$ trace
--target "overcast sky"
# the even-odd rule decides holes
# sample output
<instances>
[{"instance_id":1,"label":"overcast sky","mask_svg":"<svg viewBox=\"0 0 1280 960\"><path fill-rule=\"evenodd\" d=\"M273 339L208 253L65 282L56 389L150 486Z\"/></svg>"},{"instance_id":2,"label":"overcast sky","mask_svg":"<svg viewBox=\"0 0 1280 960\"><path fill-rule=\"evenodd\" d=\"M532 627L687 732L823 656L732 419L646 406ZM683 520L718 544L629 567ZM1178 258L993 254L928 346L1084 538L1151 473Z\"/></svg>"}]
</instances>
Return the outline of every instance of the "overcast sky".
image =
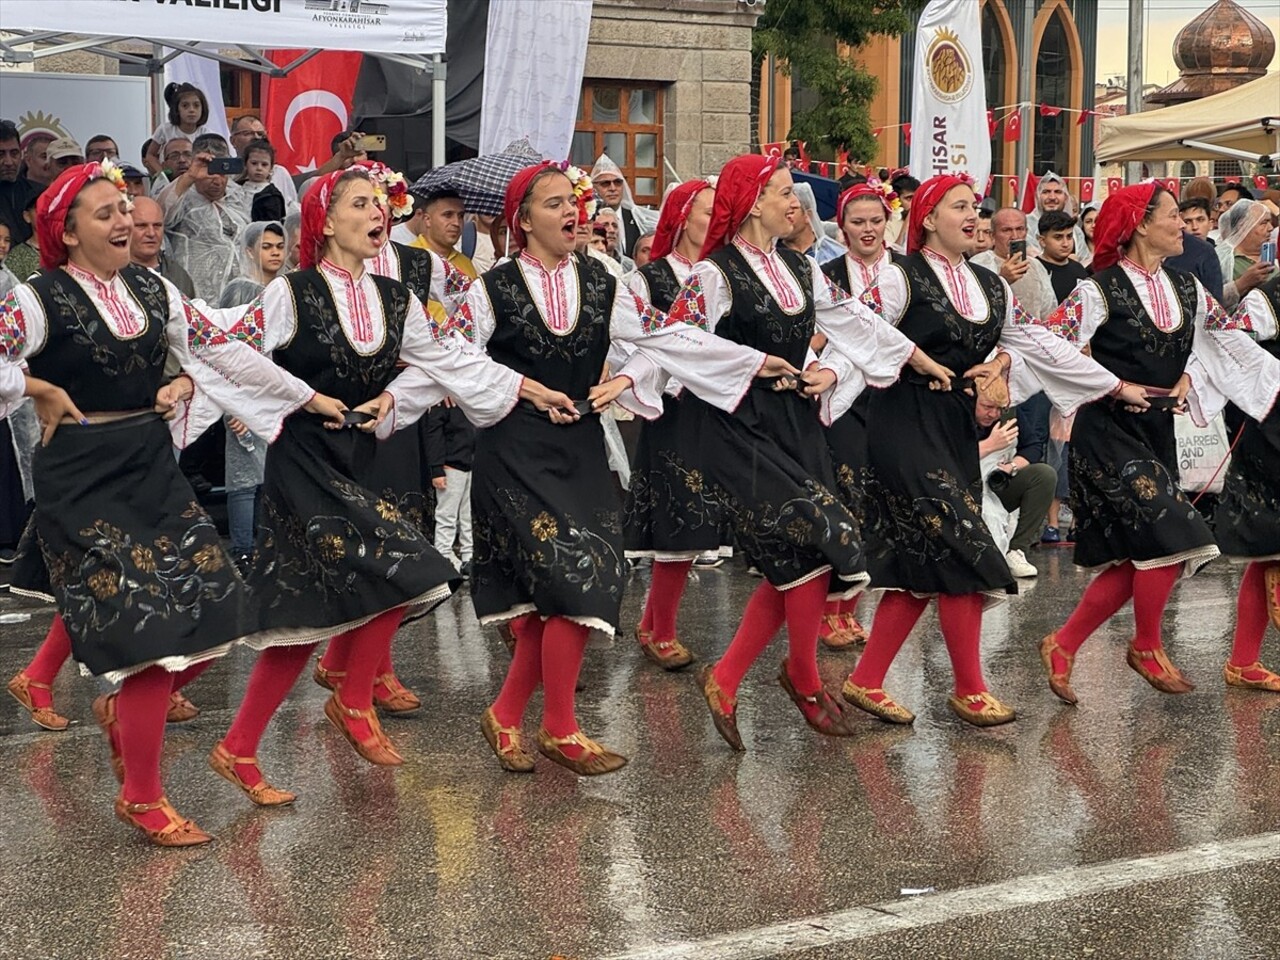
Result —
<instances>
[{"instance_id":1,"label":"overcast sky","mask_svg":"<svg viewBox=\"0 0 1280 960\"><path fill-rule=\"evenodd\" d=\"M1178 72L1173 60L1173 42L1179 30L1197 15L1212 6L1212 0L1145 0L1144 50L1145 54L1145 82L1165 85L1177 78ZM1096 0L1099 9L1097 80L1127 73L1127 32L1129 0ZM1268 25L1274 36L1280 37L1280 0L1236 0L1239 4ZM1274 57L1270 69L1280 68Z\"/></svg>"}]
</instances>

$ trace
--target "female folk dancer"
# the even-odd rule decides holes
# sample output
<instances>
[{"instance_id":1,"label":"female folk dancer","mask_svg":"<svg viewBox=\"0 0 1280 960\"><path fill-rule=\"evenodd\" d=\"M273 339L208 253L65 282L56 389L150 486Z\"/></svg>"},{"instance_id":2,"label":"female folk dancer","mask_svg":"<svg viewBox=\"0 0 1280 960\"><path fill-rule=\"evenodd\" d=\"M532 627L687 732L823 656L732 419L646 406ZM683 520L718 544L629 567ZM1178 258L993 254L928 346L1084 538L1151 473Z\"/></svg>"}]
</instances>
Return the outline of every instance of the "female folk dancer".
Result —
<instances>
[{"instance_id":1,"label":"female folk dancer","mask_svg":"<svg viewBox=\"0 0 1280 960\"><path fill-rule=\"evenodd\" d=\"M325 704L325 715L365 760L378 765L399 765L403 759L383 732L372 704L374 684L394 634L405 612L434 605L450 595L458 574L419 530L404 519L397 506L369 490L366 482L375 468L373 432L384 419L418 403L452 396L480 423L501 415L519 396L544 406L570 401L478 355L434 339L420 302L404 284L368 273L364 263L378 252L387 231L386 213L367 170L355 167L325 176L309 190L303 202L300 270L270 283L246 319L259 327L262 347L284 369L335 394L343 405L373 416L357 430L333 430L311 418L289 417L267 458L256 553L249 582L255 593L261 634L248 642L263 651L252 673L243 702L225 739L213 749L210 766L261 806L289 803L295 795L269 786L254 755L263 732L319 641L330 637L340 649L335 662L344 679ZM397 377L398 360L411 364Z\"/></svg>"},{"instance_id":2,"label":"female folk dancer","mask_svg":"<svg viewBox=\"0 0 1280 960\"><path fill-rule=\"evenodd\" d=\"M857 299L872 284L883 267L903 259L885 245L885 232L889 219L902 206L894 193L878 180L852 186L842 193L837 203L837 220L846 241L847 251L845 255L822 266L823 274L847 295ZM826 430L826 440L831 452L838 490L860 527L865 522L864 487L866 480L867 454L866 413L870 395L864 392L843 415ZM866 632L855 616L856 598L828 602L819 638L831 649L840 649L866 640Z\"/></svg>"},{"instance_id":3,"label":"female folk dancer","mask_svg":"<svg viewBox=\"0 0 1280 960\"><path fill-rule=\"evenodd\" d=\"M1065 624L1042 641L1041 653L1052 691L1067 704L1078 702L1070 681L1075 655L1086 639L1132 597L1136 632L1127 652L1127 664L1152 686L1165 693L1187 693L1194 687L1167 658L1162 644L1161 617L1178 576L1190 576L1220 553L1210 529L1179 488L1174 427L1168 408L1143 412L1104 398L1081 408L1073 429L1070 482L1077 527L1074 560L1079 566L1104 568L1089 585ZM1180 413L1193 384L1187 372L1198 330L1222 311L1193 276L1162 268L1163 259L1182 251L1182 231L1175 198L1159 185L1148 183L1120 189L1105 202L1095 224L1094 276L1079 285L1044 322L1048 327L1082 347L1088 345L1095 360L1128 383L1146 385L1145 392L1164 397Z\"/></svg>"},{"instance_id":4,"label":"female folk dancer","mask_svg":"<svg viewBox=\"0 0 1280 960\"><path fill-rule=\"evenodd\" d=\"M855 520L832 492L835 482L816 407L807 397L772 380L757 378L732 411L703 410L703 474L691 475L686 482L711 489L749 562L765 574L725 655L713 666L704 666L697 678L717 730L735 751L744 749L735 716L740 682L785 620L788 628L789 652L779 671L779 682L812 728L827 735L849 734L839 701L823 689L816 658L819 625L828 596L851 597L867 579ZM671 311L671 320L696 324L727 340L778 354L795 366L803 366L817 326L864 377L890 383L907 362L923 375L946 380L947 372L895 330L852 301L842 300L811 259L777 244L801 214L789 171L772 158L744 155L728 162L719 177L711 221L700 257Z\"/></svg>"},{"instance_id":5,"label":"female folk dancer","mask_svg":"<svg viewBox=\"0 0 1280 960\"><path fill-rule=\"evenodd\" d=\"M626 506L625 527L628 556L647 556L653 559L650 588L636 636L644 655L668 671L687 667L695 658L677 637L676 619L692 563L701 553L719 548L721 538L720 513L705 488L695 489L684 480L701 465L700 419L681 397L682 386L669 380L663 395L663 413L658 419L642 423ZM650 262L634 273L630 288L646 303L663 312L669 312L702 249L714 199L714 190L706 180L691 180L676 187L665 197L652 248Z\"/></svg>"},{"instance_id":6,"label":"female folk dancer","mask_svg":"<svg viewBox=\"0 0 1280 960\"><path fill-rule=\"evenodd\" d=\"M982 519L978 443L973 396L966 391L934 392L922 378L907 376L870 396L867 413L869 434L868 463L871 478L866 492L868 569L875 587L884 589L866 649L842 690L846 701L890 723L910 724L915 715L892 700L883 688L884 676L930 599L936 597L941 628L954 673L953 712L968 723L985 727L1013 721L1015 712L990 693L982 672L979 644L984 596L1015 591L1015 582ZM1141 404L1141 391L1125 385L1043 328L1025 326L1020 308L1003 279L964 260L974 243L977 215L974 194L966 179L944 175L927 181L915 195L907 228L907 259L883 269L861 298L920 347L977 382L978 390L1007 404L1009 398L1000 381L1012 374L1013 393L1028 395L1044 388L1061 408L1120 391Z\"/></svg>"},{"instance_id":7,"label":"female folk dancer","mask_svg":"<svg viewBox=\"0 0 1280 960\"><path fill-rule=\"evenodd\" d=\"M162 847L208 843L210 836L176 813L164 794L159 770L169 696L247 634L244 591L210 518L200 509L173 456L171 433L154 413L184 413L173 425L176 439L195 436L222 414L218 406L236 410L255 432L270 436L278 419L302 407L325 416L340 414L339 405L271 364L243 343L226 338L166 281L128 262L131 221L123 176L107 161L67 169L39 199L37 218L44 274L16 289L0 308L0 402L24 392L36 399L45 441L35 460L37 499L35 527L73 655L85 672L122 684L119 692L95 700L94 710L109 739L114 770L122 785L115 814ZM172 350L185 373L162 388L165 358Z\"/></svg>"},{"instance_id":8,"label":"female folk dancer","mask_svg":"<svg viewBox=\"0 0 1280 960\"><path fill-rule=\"evenodd\" d=\"M482 731L504 770L530 773L535 761L524 748L520 726L528 700L541 682L545 706L536 748L549 759L582 775L606 774L622 768L627 759L584 736L575 717L574 690L590 628L612 635L617 628L623 585L623 547L619 505L612 493L600 422L595 416L566 417L553 410L550 420L522 404L477 437L473 485L473 602L482 623L511 622L516 641L512 662L500 694L482 718ZM699 329L667 322L593 260L574 256L576 226L593 206L586 177L546 164L523 169L507 187L504 214L517 256L485 273L471 288L456 321L463 334L497 360L527 374L536 370L554 387L584 401L584 413L595 414L640 380L628 399L649 417L662 410L657 364L712 401L731 407L762 368L778 375L795 367L765 353L720 342ZM635 349L623 372L606 384L598 384L613 338Z\"/></svg>"}]
</instances>

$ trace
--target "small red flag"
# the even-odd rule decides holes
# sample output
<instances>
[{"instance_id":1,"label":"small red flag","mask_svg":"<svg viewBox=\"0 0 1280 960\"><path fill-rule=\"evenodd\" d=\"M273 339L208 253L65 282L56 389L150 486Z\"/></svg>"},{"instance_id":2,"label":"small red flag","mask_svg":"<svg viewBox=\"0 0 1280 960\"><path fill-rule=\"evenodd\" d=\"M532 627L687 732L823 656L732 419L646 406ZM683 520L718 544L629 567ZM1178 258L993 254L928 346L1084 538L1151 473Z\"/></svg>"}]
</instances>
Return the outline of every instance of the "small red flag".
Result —
<instances>
[{"instance_id":1,"label":"small red flag","mask_svg":"<svg viewBox=\"0 0 1280 960\"><path fill-rule=\"evenodd\" d=\"M1113 193L1119 190L1123 187L1123 180L1119 177L1109 177L1107 181L1108 194Z\"/></svg>"},{"instance_id":2,"label":"small red flag","mask_svg":"<svg viewBox=\"0 0 1280 960\"><path fill-rule=\"evenodd\" d=\"M1078 126L1083 126L1087 121L1090 116L1094 115L1094 111L1085 110L1081 110L1075 124Z\"/></svg>"},{"instance_id":3,"label":"small red flag","mask_svg":"<svg viewBox=\"0 0 1280 960\"><path fill-rule=\"evenodd\" d=\"M1021 204L1021 208L1024 213L1031 213L1036 209L1037 203L1037 199L1036 194L1040 178L1029 171L1025 178L1024 189Z\"/></svg>"},{"instance_id":4,"label":"small red flag","mask_svg":"<svg viewBox=\"0 0 1280 960\"><path fill-rule=\"evenodd\" d=\"M1165 188L1176 198L1180 196L1181 180L1176 177L1166 178L1164 182Z\"/></svg>"},{"instance_id":5,"label":"small red flag","mask_svg":"<svg viewBox=\"0 0 1280 960\"><path fill-rule=\"evenodd\" d=\"M876 128L872 131L874 136L872 137L879 138L883 132L883 128Z\"/></svg>"},{"instance_id":6,"label":"small red flag","mask_svg":"<svg viewBox=\"0 0 1280 960\"><path fill-rule=\"evenodd\" d=\"M987 112L987 117L989 132L989 139L993 139L997 130L999 125L995 118L994 110L990 109Z\"/></svg>"},{"instance_id":7,"label":"small red flag","mask_svg":"<svg viewBox=\"0 0 1280 960\"><path fill-rule=\"evenodd\" d=\"M829 163L825 161L820 161L818 164L818 169L819 175L825 177L829 176Z\"/></svg>"},{"instance_id":8,"label":"small red flag","mask_svg":"<svg viewBox=\"0 0 1280 960\"><path fill-rule=\"evenodd\" d=\"M1020 139L1021 131L1021 108L1019 107L1006 119L1003 138L1005 143L1015 143Z\"/></svg>"},{"instance_id":9,"label":"small red flag","mask_svg":"<svg viewBox=\"0 0 1280 960\"><path fill-rule=\"evenodd\" d=\"M1083 178L1080 187L1080 198L1083 203L1093 202L1095 189L1095 180L1092 178Z\"/></svg>"},{"instance_id":10,"label":"small red flag","mask_svg":"<svg viewBox=\"0 0 1280 960\"><path fill-rule=\"evenodd\" d=\"M787 147L787 141L765 143L761 145L761 151L762 155L771 157L780 158Z\"/></svg>"},{"instance_id":11,"label":"small red flag","mask_svg":"<svg viewBox=\"0 0 1280 960\"><path fill-rule=\"evenodd\" d=\"M1225 179L1225 183L1230 184L1237 184L1241 183L1241 176L1226 176Z\"/></svg>"},{"instance_id":12,"label":"small red flag","mask_svg":"<svg viewBox=\"0 0 1280 960\"><path fill-rule=\"evenodd\" d=\"M902 125L904 141L907 146L910 146L911 142L911 123L907 123Z\"/></svg>"},{"instance_id":13,"label":"small red flag","mask_svg":"<svg viewBox=\"0 0 1280 960\"><path fill-rule=\"evenodd\" d=\"M1051 118L1060 115L1062 111L1062 107L1052 106L1042 102L1039 106L1039 113L1041 117Z\"/></svg>"},{"instance_id":14,"label":"small red flag","mask_svg":"<svg viewBox=\"0 0 1280 960\"><path fill-rule=\"evenodd\" d=\"M1268 179L1266 175L1260 174L1254 176L1254 185L1260 190L1264 190L1268 189Z\"/></svg>"},{"instance_id":15,"label":"small red flag","mask_svg":"<svg viewBox=\"0 0 1280 960\"><path fill-rule=\"evenodd\" d=\"M836 179L840 178L850 171L849 164L849 154L847 149L843 147L837 152L836 161Z\"/></svg>"},{"instance_id":16,"label":"small red flag","mask_svg":"<svg viewBox=\"0 0 1280 960\"><path fill-rule=\"evenodd\" d=\"M1016 198L1018 195L1018 188L1019 182L1017 176L1012 176L1008 178L1008 185L1011 197Z\"/></svg>"},{"instance_id":17,"label":"small red flag","mask_svg":"<svg viewBox=\"0 0 1280 960\"><path fill-rule=\"evenodd\" d=\"M992 195L994 183L994 175L990 175L987 181L982 195L984 198Z\"/></svg>"}]
</instances>

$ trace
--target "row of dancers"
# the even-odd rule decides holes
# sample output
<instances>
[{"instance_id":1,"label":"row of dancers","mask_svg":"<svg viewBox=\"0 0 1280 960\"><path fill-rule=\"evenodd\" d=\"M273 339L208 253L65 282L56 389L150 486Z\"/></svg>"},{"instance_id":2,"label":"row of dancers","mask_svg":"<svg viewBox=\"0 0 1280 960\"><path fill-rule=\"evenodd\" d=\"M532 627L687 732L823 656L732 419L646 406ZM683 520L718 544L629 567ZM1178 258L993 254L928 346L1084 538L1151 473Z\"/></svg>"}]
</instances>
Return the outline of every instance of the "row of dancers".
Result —
<instances>
[{"instance_id":1,"label":"row of dancers","mask_svg":"<svg viewBox=\"0 0 1280 960\"><path fill-rule=\"evenodd\" d=\"M121 784L115 814L161 846L203 844L212 838L168 803L159 772L166 718L195 710L179 691L237 644L260 651L234 722L210 755L211 767L260 806L287 804L296 796L268 782L255 756L270 720L322 641L329 644L316 676L332 689L324 714L364 759L383 766L404 762L377 717L419 705L391 668L391 641L402 621L444 600L459 584L456 570L407 519L388 480L403 430L448 396L479 427L473 472L473 603L481 622L505 627L513 657L500 693L481 718L481 730L504 770L533 771L522 723L534 690L545 693L536 752L584 776L612 773L628 761L580 730L574 692L589 632L617 633L628 551L655 560L637 640L648 657L674 671L694 662L675 629L691 559L729 536L763 576L723 657L696 672L713 724L731 748L744 749L735 714L740 682L785 622L789 644L777 678L811 728L833 737L852 734L851 707L901 725L914 717L882 688L891 662L932 598L954 673L951 710L977 727L1009 723L1016 713L989 690L979 657L982 609L1017 588L982 519L973 392L1008 405L1043 390L1065 414L1078 409L1071 478L1078 519L1076 562L1102 569L1065 625L1040 645L1052 690L1070 703L1073 658L1086 638L1132 596L1137 624L1127 660L1154 688L1173 693L1191 688L1164 652L1159 621L1172 586L1220 553L1249 557L1227 682L1280 691L1280 678L1257 663L1280 546L1277 284L1254 293L1229 317L1193 279L1160 266L1182 244L1175 199L1155 183L1120 189L1097 220L1094 272L1049 318L1029 317L1000 277L968 263L977 224L976 196L964 177L934 177L915 194L903 257L884 250L887 197L874 183L854 186L839 198L850 254L825 268L778 244L800 214L789 172L771 157L731 159L716 181L683 183L665 200L650 263L630 288L574 249L590 201L589 182L550 162L525 168L508 186L503 217L516 253L471 284L437 256L390 243L386 167L367 163L321 177L304 198L300 270L272 281L248 309L210 310L128 260L129 211L120 176L108 163L67 170L38 202L43 274L18 287L0 309L0 403L33 397L46 435L35 460L36 510L13 585L52 596L59 608L45 646L9 687L38 720L58 720L48 687L68 652L86 672L120 685L93 704ZM172 456L226 411L270 442L253 567L242 582ZM1177 487L1171 408L1211 417L1230 400L1246 415L1213 532ZM869 583L883 592L863 655L839 691L825 689L817 669L818 634L848 627L854 598ZM645 419L626 507L613 496L598 413L615 401ZM443 323L427 319L427 298L452 308ZM165 382L166 357L183 371Z\"/></svg>"}]
</instances>

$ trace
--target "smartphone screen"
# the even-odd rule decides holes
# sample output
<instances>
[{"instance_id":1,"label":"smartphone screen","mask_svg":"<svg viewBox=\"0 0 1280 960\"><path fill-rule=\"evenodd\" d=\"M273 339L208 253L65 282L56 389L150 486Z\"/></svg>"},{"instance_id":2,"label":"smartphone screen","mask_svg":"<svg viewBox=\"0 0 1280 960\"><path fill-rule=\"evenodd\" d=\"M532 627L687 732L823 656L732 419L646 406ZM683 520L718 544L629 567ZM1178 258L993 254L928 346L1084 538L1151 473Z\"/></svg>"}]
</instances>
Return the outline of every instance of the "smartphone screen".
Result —
<instances>
[{"instance_id":1,"label":"smartphone screen","mask_svg":"<svg viewBox=\"0 0 1280 960\"><path fill-rule=\"evenodd\" d=\"M1009 243L1010 251L1010 258L1020 257L1025 260L1027 249L1027 240L1014 240Z\"/></svg>"},{"instance_id":2,"label":"smartphone screen","mask_svg":"<svg viewBox=\"0 0 1280 960\"><path fill-rule=\"evenodd\" d=\"M228 157L224 158L213 158L208 162L207 167L209 174L216 175L236 176L244 172L244 159L237 157Z\"/></svg>"},{"instance_id":3,"label":"smartphone screen","mask_svg":"<svg viewBox=\"0 0 1280 960\"><path fill-rule=\"evenodd\" d=\"M1274 241L1267 241L1262 244L1259 259L1260 262L1269 263L1275 263L1277 259L1277 243Z\"/></svg>"}]
</instances>

